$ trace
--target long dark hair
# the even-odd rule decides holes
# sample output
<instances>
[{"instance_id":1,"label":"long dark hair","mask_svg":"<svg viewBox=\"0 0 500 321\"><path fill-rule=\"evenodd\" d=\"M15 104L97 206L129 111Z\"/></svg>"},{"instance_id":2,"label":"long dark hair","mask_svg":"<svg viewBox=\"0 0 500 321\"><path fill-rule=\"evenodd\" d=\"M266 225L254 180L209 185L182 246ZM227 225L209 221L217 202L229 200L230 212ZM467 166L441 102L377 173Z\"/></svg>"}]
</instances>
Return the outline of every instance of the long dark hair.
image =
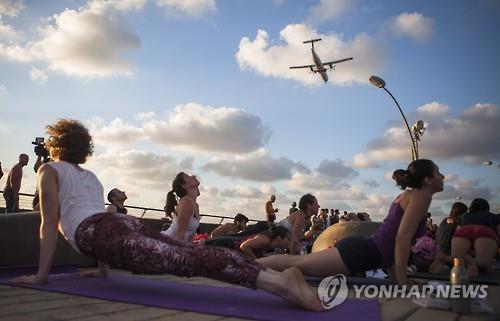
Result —
<instances>
[{"instance_id":1,"label":"long dark hair","mask_svg":"<svg viewBox=\"0 0 500 321\"><path fill-rule=\"evenodd\" d=\"M172 182L172 190L167 193L166 202L164 209L165 213L168 217L172 217L172 213L175 213L175 208L178 204L177 197L181 198L185 196L188 192L182 187L184 184L184 175L186 175L183 171L177 174Z\"/></svg>"},{"instance_id":2,"label":"long dark hair","mask_svg":"<svg viewBox=\"0 0 500 321\"><path fill-rule=\"evenodd\" d=\"M396 182L397 186L404 190L408 187L413 188L421 188L424 180L427 177L432 178L434 175L434 171L436 167L433 161L426 159L419 159L414 161L409 164L407 170L399 169L394 171L392 177Z\"/></svg>"}]
</instances>

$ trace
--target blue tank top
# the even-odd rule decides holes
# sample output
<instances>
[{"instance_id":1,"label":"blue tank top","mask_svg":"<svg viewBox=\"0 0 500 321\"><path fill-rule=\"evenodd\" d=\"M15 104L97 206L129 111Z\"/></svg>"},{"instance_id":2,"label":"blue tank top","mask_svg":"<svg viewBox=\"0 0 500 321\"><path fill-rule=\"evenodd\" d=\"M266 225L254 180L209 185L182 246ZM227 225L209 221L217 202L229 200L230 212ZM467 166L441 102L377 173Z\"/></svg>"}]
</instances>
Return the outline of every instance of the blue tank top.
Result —
<instances>
[{"instance_id":1,"label":"blue tank top","mask_svg":"<svg viewBox=\"0 0 500 321\"><path fill-rule=\"evenodd\" d=\"M383 268L390 268L395 262L395 245L396 237L403 215L404 211L399 203L392 202L387 216L384 220L382 224L372 237L378 249L382 256ZM426 234L426 219L423 219L419 225L415 234L412 239L412 243L418 238Z\"/></svg>"}]
</instances>

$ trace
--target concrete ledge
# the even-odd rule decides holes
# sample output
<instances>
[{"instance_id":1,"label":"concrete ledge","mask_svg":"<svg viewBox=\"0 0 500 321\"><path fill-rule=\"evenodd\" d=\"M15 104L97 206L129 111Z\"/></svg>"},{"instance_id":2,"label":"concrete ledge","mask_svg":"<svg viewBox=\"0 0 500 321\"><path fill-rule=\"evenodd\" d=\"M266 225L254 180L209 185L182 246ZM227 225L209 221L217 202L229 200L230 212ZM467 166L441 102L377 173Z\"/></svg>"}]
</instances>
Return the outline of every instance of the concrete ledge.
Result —
<instances>
[{"instance_id":1,"label":"concrete ledge","mask_svg":"<svg viewBox=\"0 0 500 321\"><path fill-rule=\"evenodd\" d=\"M23 213L0 214L0 267L17 266L37 266L39 258L39 249L40 245L39 238L40 216L39 212L21 212ZM77 253L69 244L59 232L55 255L53 261L53 265L60 265L73 264L83 266L96 266L96 261Z\"/></svg>"}]
</instances>

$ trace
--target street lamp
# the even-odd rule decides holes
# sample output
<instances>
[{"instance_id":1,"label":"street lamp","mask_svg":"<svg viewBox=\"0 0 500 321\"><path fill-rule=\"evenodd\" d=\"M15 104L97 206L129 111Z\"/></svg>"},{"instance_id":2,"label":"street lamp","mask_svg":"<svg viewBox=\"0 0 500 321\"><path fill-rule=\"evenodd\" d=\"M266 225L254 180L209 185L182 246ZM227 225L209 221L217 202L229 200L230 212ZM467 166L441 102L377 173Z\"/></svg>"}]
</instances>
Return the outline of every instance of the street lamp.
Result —
<instances>
[{"instance_id":1,"label":"street lamp","mask_svg":"<svg viewBox=\"0 0 500 321\"><path fill-rule=\"evenodd\" d=\"M493 166L493 165L499 168L500 168L500 162L498 165L494 165L494 163L490 160L486 160L488 161L484 161L483 164L485 166Z\"/></svg>"},{"instance_id":2,"label":"street lamp","mask_svg":"<svg viewBox=\"0 0 500 321\"><path fill-rule=\"evenodd\" d=\"M375 76L370 76L369 81L375 86L384 89L391 97L395 103L402 117L408 131L410 137L412 156L412 160L418 159L418 149L417 144L418 146L417 140L419 141L424 129L424 125L423 121L419 120L414 126L414 133L419 133L414 135L413 135L406 118L399 104L395 98L389 90L385 87L386 83L382 78Z\"/></svg>"}]
</instances>

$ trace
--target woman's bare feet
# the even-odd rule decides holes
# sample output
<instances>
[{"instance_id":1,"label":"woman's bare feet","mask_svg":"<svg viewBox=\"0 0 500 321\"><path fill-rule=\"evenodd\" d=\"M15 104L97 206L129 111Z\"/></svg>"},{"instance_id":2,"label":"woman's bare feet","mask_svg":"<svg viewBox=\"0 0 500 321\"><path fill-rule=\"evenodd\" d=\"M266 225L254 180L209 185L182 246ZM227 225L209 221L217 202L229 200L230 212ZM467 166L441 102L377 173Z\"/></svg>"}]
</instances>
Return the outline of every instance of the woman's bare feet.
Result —
<instances>
[{"instance_id":1,"label":"woman's bare feet","mask_svg":"<svg viewBox=\"0 0 500 321\"><path fill-rule=\"evenodd\" d=\"M316 292L307 284L303 275L299 269L295 267L290 267L282 272L280 278L280 284L282 287L280 296L299 305L305 309L319 312L320 311L325 311Z\"/></svg>"}]
</instances>

